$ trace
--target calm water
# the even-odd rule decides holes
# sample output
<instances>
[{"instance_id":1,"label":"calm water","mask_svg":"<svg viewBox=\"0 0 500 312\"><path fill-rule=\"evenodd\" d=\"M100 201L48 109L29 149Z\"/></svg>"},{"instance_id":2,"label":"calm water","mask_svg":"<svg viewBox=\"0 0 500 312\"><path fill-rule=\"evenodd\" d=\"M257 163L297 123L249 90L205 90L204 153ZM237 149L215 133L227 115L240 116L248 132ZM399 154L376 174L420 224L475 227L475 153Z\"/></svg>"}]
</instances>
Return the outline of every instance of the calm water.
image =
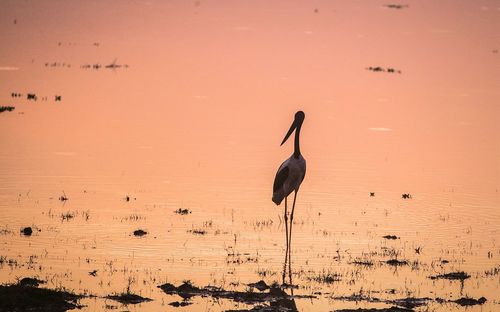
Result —
<instances>
[{"instance_id":1,"label":"calm water","mask_svg":"<svg viewBox=\"0 0 500 312\"><path fill-rule=\"evenodd\" d=\"M260 279L281 282L285 243L282 209L271 202L272 181L279 164L292 153L292 143L279 147L297 109L306 111L300 148L308 162L308 173L298 196L293 235L293 281L298 287L296 294L315 295L316 299L296 299L297 309L325 311L359 307L384 307L384 303L348 302L337 298L358 293L384 299L423 297L451 299L486 296L488 302L466 311L500 311L500 228L500 106L499 44L500 8L497 1L411 2L402 10L384 8L385 3L297 2L154 2L130 1L113 4L49 1L42 3L0 1L0 104L16 106L14 111L0 113L0 257L0 283L9 283L30 275L47 281L46 287L103 296L127 290L155 300L125 307L131 311L177 310L167 304L180 298L164 294L157 285L191 280L197 286L212 285L241 290ZM197 297L184 311L214 311L247 306L229 301ZM99 298L83 299L83 312L123 308L119 303ZM430 276L463 270L472 276L464 281L430 280ZM455 303L430 303L417 311L464 311ZM401 74L366 70L369 65L396 68ZM341 280L325 284L316 278L337 273ZM393 267L384 262L394 258L408 261L408 265ZM26 225L36 229L30 238L19 233ZM37 93L38 101L27 101L26 93ZM149 234L135 238L135 229L145 229ZM104 68L114 61L129 67ZM178 208L190 209L190 215L175 214ZM369 261L372 266L356 266L355 261ZM84 68L88 64L101 64L100 69ZM384 235L398 235L396 240L383 239ZM413 194L411 199L401 199L403 193ZM57 199L64 194L70 199L63 202Z\"/></svg>"}]
</instances>

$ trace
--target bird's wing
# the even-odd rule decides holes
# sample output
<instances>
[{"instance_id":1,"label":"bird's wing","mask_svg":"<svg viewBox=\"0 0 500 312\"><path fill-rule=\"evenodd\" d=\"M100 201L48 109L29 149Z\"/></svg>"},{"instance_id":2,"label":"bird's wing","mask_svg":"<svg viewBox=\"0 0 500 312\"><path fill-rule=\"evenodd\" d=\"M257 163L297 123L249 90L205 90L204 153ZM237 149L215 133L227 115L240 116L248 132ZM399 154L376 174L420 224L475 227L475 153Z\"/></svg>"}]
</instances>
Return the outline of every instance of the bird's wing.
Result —
<instances>
[{"instance_id":1,"label":"bird's wing","mask_svg":"<svg viewBox=\"0 0 500 312\"><path fill-rule=\"evenodd\" d=\"M283 166L285 167L280 167L280 168L277 173L275 178L273 188L273 192L281 188L288 177L289 173L289 167L287 166Z\"/></svg>"},{"instance_id":2,"label":"bird's wing","mask_svg":"<svg viewBox=\"0 0 500 312\"><path fill-rule=\"evenodd\" d=\"M301 183L304 179L306 174L306 167L304 167L304 171L301 179Z\"/></svg>"}]
</instances>

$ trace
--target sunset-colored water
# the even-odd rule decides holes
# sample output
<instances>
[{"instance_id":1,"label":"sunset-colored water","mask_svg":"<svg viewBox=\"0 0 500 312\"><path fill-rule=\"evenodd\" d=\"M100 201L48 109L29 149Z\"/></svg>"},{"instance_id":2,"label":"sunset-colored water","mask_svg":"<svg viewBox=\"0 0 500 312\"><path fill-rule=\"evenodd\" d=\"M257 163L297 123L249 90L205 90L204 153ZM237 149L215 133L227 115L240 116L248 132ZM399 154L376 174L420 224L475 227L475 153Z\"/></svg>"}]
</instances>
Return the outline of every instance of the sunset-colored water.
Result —
<instances>
[{"instance_id":1,"label":"sunset-colored water","mask_svg":"<svg viewBox=\"0 0 500 312\"><path fill-rule=\"evenodd\" d=\"M307 311L390 307L392 301L404 298L430 298L414 311L466 311L452 300L486 297L485 304L468 307L467 311L500 311L500 3L496 1L407 1L393 8L383 1L10 1L0 0L0 106L14 106L15 110L0 112L0 284L14 283L25 276L47 281L41 287L94 296L81 298L82 311L216 311L232 309L252 309L252 305L231 300L194 296L184 308L168 305L183 298L167 294L157 287L167 282L177 285L189 279L195 286L215 286L244 292L252 282L281 283L285 246L284 208L271 202L273 182L278 166L294 152L292 139L279 146L298 109L306 113L301 133L301 151L307 162L307 173L297 197L292 242L292 272L296 309ZM125 306L103 297L128 291L154 300ZM430 279L437 275L462 271L471 276L464 280ZM21 229L30 226L34 231L31 236L22 235ZM149 232L140 238L132 235L137 228ZM394 267L387 260L407 261ZM173 212L180 208L191 211L186 215ZM36 100L28 100L28 94L36 94Z\"/></svg>"}]
</instances>

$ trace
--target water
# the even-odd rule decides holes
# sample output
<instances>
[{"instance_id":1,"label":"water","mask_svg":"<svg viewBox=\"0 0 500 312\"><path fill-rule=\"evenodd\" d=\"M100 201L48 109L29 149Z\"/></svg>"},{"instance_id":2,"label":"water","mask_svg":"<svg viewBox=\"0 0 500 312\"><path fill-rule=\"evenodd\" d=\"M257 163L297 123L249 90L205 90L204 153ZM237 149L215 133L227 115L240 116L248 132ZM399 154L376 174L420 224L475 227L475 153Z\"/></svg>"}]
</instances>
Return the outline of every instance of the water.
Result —
<instances>
[{"instance_id":1,"label":"water","mask_svg":"<svg viewBox=\"0 0 500 312\"><path fill-rule=\"evenodd\" d=\"M297 309L329 311L342 308L383 307L383 303L339 301L338 297L361 293L384 299L426 297L453 300L467 296L489 300L471 311L499 310L499 248L500 128L498 53L498 4L494 1L450 3L410 2L408 8L392 11L381 2L363 3L238 2L123 2L113 5L83 2L22 3L4 1L0 3L0 69L0 101L17 109L0 114L0 256L12 262L0 264L0 283L10 283L29 275L48 281L46 286L99 296L82 300L85 311L99 311L122 305L101 296L130 291L155 300L126 308L130 310L168 310L179 297L167 295L156 287L166 282L178 284L187 279L199 286L212 285L245 291L247 284L261 279L281 282L285 243L282 209L271 202L272 183L278 165L292 153L292 143L279 147L297 109L305 110L306 117L301 135L301 149L308 163L307 175L298 197L293 234L293 273L296 294L315 295L315 299L296 299ZM220 310L246 306L226 300L195 298L185 310ZM463 270L472 276L465 281L431 280L430 276ZM417 309L434 311L465 310L454 303L433 303ZM129 64L128 68L83 69L82 64L110 64L116 59L116 64ZM11 97L11 92L37 93L37 102ZM368 66L394 67L403 73L370 72ZM342 280L325 284L316 278L337 273ZM409 265L394 267L384 262L395 258L408 261ZM36 229L30 238L19 233L26 225ZM149 232L143 238L132 235L136 228ZM175 214L178 208L190 209L190 215ZM63 61L72 67L44 65ZM355 261L369 261L372 266L356 266ZM384 235L398 235L396 240L383 239ZM413 194L411 199L401 199L403 193ZM61 102L54 101L54 95L62 95ZM65 193L69 200L58 200Z\"/></svg>"}]
</instances>

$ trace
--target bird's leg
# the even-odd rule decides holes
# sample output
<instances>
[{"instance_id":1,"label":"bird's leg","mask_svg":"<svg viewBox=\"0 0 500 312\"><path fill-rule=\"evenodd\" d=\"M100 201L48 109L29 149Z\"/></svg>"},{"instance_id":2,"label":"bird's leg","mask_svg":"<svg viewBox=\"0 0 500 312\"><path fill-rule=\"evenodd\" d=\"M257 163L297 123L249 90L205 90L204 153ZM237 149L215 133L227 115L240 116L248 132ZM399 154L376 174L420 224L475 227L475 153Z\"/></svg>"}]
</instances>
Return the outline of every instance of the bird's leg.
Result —
<instances>
[{"instance_id":1,"label":"bird's leg","mask_svg":"<svg viewBox=\"0 0 500 312\"><path fill-rule=\"evenodd\" d=\"M289 240L288 235L288 221L287 202L287 197L285 197L285 209L284 216L286 231L286 248L284 264L283 273L282 275L283 279L283 284L285 284L286 271L288 255Z\"/></svg>"},{"instance_id":2,"label":"bird's leg","mask_svg":"<svg viewBox=\"0 0 500 312\"><path fill-rule=\"evenodd\" d=\"M291 244L292 232L293 218L295 205L297 193L295 190L294 197L291 213L290 216L290 232L288 241L289 247L287 248L289 253L288 259L289 267L289 273L290 285L292 285L292 281L291 258Z\"/></svg>"}]
</instances>

